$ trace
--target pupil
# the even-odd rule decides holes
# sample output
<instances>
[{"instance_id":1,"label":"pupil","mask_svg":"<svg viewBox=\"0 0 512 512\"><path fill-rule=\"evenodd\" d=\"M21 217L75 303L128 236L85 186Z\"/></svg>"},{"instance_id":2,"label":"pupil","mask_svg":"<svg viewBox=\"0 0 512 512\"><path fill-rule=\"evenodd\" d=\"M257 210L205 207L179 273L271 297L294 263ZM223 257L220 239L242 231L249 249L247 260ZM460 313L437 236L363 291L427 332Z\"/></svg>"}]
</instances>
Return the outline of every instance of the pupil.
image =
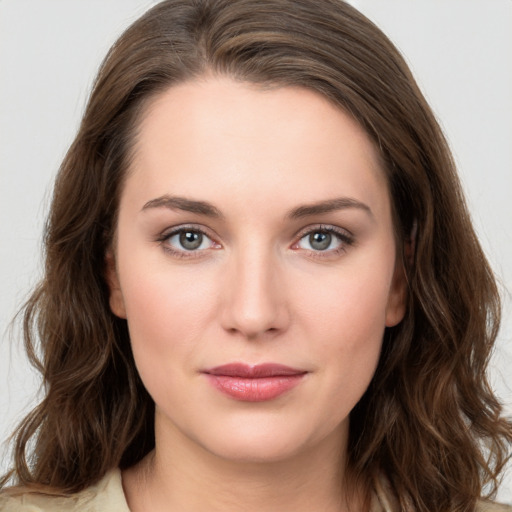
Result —
<instances>
[{"instance_id":1,"label":"pupil","mask_svg":"<svg viewBox=\"0 0 512 512\"><path fill-rule=\"evenodd\" d=\"M316 250L323 250L327 249L330 245L332 237L331 233L321 232L315 232L310 235L309 240L311 247Z\"/></svg>"},{"instance_id":2,"label":"pupil","mask_svg":"<svg viewBox=\"0 0 512 512\"><path fill-rule=\"evenodd\" d=\"M180 235L180 245L187 250L192 250L197 249L201 245L203 237L201 233L195 232L182 232Z\"/></svg>"}]
</instances>

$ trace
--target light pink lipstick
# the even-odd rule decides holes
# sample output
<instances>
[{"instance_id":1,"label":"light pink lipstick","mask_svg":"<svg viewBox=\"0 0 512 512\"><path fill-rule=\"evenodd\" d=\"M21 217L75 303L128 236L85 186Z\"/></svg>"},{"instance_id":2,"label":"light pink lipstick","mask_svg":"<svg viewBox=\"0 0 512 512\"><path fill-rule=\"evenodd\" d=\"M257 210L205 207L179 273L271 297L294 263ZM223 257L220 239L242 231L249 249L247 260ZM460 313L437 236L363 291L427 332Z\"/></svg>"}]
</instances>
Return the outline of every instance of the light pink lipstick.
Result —
<instances>
[{"instance_id":1,"label":"light pink lipstick","mask_svg":"<svg viewBox=\"0 0 512 512\"><path fill-rule=\"evenodd\" d=\"M232 398L242 401L253 402L259 402L271 400L276 398L298 385L307 372L302 370L278 364L268 363L253 366L242 363L231 363L209 369L203 372L207 377L210 383L220 391Z\"/></svg>"}]
</instances>

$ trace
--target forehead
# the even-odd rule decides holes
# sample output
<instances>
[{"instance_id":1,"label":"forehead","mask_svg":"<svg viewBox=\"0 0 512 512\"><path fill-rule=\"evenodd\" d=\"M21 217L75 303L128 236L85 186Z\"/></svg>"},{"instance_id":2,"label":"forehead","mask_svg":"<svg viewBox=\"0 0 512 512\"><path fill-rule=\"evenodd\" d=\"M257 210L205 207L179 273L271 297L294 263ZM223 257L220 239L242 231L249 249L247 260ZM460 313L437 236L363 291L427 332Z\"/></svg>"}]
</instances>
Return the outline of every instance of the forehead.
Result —
<instances>
[{"instance_id":1,"label":"forehead","mask_svg":"<svg viewBox=\"0 0 512 512\"><path fill-rule=\"evenodd\" d=\"M258 196L264 202L271 197L281 197L282 202L309 202L323 199L333 194L353 195L384 207L387 202L387 181L374 145L360 125L344 112L318 93L299 87L283 87L268 89L223 77L211 78L178 84L160 94L150 102L141 118L130 176L139 192L146 191L148 200L164 192L195 196L199 191L204 199L214 202L231 199L235 190L241 198L248 195L255 201Z\"/></svg>"}]
</instances>

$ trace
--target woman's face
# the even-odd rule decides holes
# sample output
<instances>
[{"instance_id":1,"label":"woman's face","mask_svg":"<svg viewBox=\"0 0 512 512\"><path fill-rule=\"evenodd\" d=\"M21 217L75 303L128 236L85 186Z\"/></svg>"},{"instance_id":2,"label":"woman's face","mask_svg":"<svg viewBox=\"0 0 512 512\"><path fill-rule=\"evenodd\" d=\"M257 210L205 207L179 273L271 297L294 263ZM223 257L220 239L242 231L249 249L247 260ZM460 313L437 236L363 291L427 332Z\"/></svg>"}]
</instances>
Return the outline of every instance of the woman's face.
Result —
<instances>
[{"instance_id":1,"label":"woman's face","mask_svg":"<svg viewBox=\"0 0 512 512\"><path fill-rule=\"evenodd\" d=\"M367 388L378 362L384 328L399 323L404 313L404 277L396 259L389 193L374 145L357 123L318 94L304 89L286 87L268 90L223 78L207 78L172 87L153 101L142 119L132 164L121 196L116 245L108 257L111 308L116 315L127 319L135 361L142 380L156 404L157 448L165 443L202 449L224 458L250 461L282 460L320 445L341 448L346 439L349 413Z\"/></svg>"}]
</instances>

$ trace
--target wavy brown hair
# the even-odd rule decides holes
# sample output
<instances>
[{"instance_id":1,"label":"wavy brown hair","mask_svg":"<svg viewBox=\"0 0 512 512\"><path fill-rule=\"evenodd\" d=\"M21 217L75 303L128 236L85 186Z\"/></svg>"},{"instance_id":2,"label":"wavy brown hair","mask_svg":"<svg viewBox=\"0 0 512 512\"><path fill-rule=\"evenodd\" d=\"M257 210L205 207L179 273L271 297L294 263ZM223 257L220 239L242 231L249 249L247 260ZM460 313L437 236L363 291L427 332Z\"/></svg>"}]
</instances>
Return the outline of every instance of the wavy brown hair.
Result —
<instances>
[{"instance_id":1,"label":"wavy brown hair","mask_svg":"<svg viewBox=\"0 0 512 512\"><path fill-rule=\"evenodd\" d=\"M400 249L414 244L416 250L403 258L410 290L405 320L385 333L380 362L370 387L350 415L349 473L369 488L375 475L385 474L402 510L429 511L472 511L485 486L492 494L511 451L512 423L500 416L501 408L486 379L486 368L499 325L500 305L495 281L473 230L450 153L441 130L399 52L375 25L350 6L338 0L169 0L158 4L127 29L110 51L100 69L78 133L65 158L57 178L45 236L46 274L24 308L24 337L30 359L42 374L45 397L15 432L13 470L2 480L60 492L76 492L98 481L110 468L133 466L154 447L154 405L135 370L126 323L110 313L104 259L115 232L118 203L141 115L150 99L177 83L214 73L265 86L301 86L325 96L359 122L379 149L391 194L395 228Z\"/></svg>"}]
</instances>

